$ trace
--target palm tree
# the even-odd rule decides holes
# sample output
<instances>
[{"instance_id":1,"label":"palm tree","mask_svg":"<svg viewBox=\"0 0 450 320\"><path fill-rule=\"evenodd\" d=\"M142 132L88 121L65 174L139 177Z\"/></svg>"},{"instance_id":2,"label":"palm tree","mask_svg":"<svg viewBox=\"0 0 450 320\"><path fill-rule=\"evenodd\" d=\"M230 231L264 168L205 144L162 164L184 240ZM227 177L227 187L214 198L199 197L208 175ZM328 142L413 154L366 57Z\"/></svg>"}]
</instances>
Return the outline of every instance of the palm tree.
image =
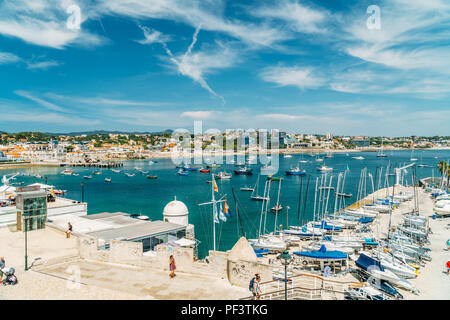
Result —
<instances>
[{"instance_id":1,"label":"palm tree","mask_svg":"<svg viewBox=\"0 0 450 320\"><path fill-rule=\"evenodd\" d=\"M440 162L439 162L438 166L442 176L446 171L447 175L447 185L449 184L450 176L450 165L446 161L442 161Z\"/></svg>"}]
</instances>

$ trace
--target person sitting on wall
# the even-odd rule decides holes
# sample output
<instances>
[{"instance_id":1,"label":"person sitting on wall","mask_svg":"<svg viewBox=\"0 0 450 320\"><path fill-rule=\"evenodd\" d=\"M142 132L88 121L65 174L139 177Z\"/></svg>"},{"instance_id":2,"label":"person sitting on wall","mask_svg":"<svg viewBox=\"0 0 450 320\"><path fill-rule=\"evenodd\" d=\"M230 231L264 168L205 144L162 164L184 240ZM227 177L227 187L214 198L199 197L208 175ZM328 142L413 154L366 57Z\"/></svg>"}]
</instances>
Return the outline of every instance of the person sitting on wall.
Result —
<instances>
[{"instance_id":1,"label":"person sitting on wall","mask_svg":"<svg viewBox=\"0 0 450 320\"><path fill-rule=\"evenodd\" d=\"M70 222L68 222L68 228L65 232L66 236L66 238L70 238L70 236L71 232L72 234L73 228Z\"/></svg>"}]
</instances>

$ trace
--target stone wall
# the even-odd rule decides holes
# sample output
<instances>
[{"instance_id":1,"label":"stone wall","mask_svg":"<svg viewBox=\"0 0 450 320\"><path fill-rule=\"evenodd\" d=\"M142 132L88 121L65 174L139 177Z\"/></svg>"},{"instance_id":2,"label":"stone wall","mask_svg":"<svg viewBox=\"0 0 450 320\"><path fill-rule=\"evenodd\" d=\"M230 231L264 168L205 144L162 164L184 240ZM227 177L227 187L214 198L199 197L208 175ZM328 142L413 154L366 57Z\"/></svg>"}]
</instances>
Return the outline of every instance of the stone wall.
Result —
<instances>
[{"instance_id":1,"label":"stone wall","mask_svg":"<svg viewBox=\"0 0 450 320\"><path fill-rule=\"evenodd\" d=\"M261 282L272 281L272 274L273 266L268 265L257 261L251 261L239 260L235 261L229 260L227 262L227 274L229 282L234 285L247 288L252 277L257 273L259 273L261 277Z\"/></svg>"},{"instance_id":2,"label":"stone wall","mask_svg":"<svg viewBox=\"0 0 450 320\"><path fill-rule=\"evenodd\" d=\"M247 260L242 257L238 258L230 252L209 251L208 263L196 261L194 261L194 248L173 247L166 244L155 247L155 256L144 256L142 252L142 243L138 242L111 240L109 250L98 250L98 239L86 236L79 236L78 241L80 258L90 260L106 263L113 263L130 265L167 271L169 270L169 259L170 255L174 256L176 263L177 271L195 274L208 275L224 279L228 279L231 284L243 287L248 287L248 283L255 273L260 273L262 282L272 280L272 266L264 264L251 257Z\"/></svg>"}]
</instances>

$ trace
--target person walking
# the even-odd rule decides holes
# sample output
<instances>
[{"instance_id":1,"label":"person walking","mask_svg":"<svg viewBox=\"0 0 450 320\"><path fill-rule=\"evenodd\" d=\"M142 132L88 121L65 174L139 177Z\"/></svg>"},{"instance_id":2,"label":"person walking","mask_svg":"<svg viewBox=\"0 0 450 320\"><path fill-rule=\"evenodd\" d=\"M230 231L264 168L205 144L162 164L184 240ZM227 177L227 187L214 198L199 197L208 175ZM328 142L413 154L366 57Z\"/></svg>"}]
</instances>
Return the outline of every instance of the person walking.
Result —
<instances>
[{"instance_id":1,"label":"person walking","mask_svg":"<svg viewBox=\"0 0 450 320\"><path fill-rule=\"evenodd\" d=\"M450 240L449 238L446 242L447 250L448 251L450 251Z\"/></svg>"},{"instance_id":2,"label":"person walking","mask_svg":"<svg viewBox=\"0 0 450 320\"><path fill-rule=\"evenodd\" d=\"M0 257L0 283L1 283L3 276L3 271L2 271L6 266L5 260L4 257Z\"/></svg>"},{"instance_id":3,"label":"person walking","mask_svg":"<svg viewBox=\"0 0 450 320\"><path fill-rule=\"evenodd\" d=\"M68 222L68 228L65 233L66 233L66 238L70 238L70 234L72 233L73 228L70 222Z\"/></svg>"},{"instance_id":4,"label":"person walking","mask_svg":"<svg viewBox=\"0 0 450 320\"><path fill-rule=\"evenodd\" d=\"M448 276L450 273L450 261L447 261L446 263L446 267L447 271L446 272Z\"/></svg>"},{"instance_id":5,"label":"person walking","mask_svg":"<svg viewBox=\"0 0 450 320\"><path fill-rule=\"evenodd\" d=\"M176 267L175 260L172 254L169 258L169 268L171 272L170 275L171 279L172 278L176 276L175 273Z\"/></svg>"},{"instance_id":6,"label":"person walking","mask_svg":"<svg viewBox=\"0 0 450 320\"><path fill-rule=\"evenodd\" d=\"M255 278L254 276L250 281L249 288L253 295L253 300L261 300L261 296L262 290L261 292L260 283L261 279L259 274L255 274Z\"/></svg>"}]
</instances>

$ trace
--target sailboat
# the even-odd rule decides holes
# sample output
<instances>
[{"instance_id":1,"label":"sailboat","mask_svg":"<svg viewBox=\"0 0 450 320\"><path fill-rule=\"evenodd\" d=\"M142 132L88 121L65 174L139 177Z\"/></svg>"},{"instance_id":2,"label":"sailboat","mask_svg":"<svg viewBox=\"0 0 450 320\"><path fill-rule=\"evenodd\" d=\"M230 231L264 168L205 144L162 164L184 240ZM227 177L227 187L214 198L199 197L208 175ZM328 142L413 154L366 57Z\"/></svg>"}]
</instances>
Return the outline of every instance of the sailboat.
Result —
<instances>
[{"instance_id":1,"label":"sailboat","mask_svg":"<svg viewBox=\"0 0 450 320\"><path fill-rule=\"evenodd\" d=\"M260 175L258 175L258 177L254 187L253 191L251 195L251 199L256 201L260 201L269 200L269 198L258 195L258 191ZM267 181L266 182L267 184Z\"/></svg>"},{"instance_id":2,"label":"sailboat","mask_svg":"<svg viewBox=\"0 0 450 320\"><path fill-rule=\"evenodd\" d=\"M383 140L382 138L382 143L380 151L378 152L376 156L379 157L387 157L387 154L384 153L383 148Z\"/></svg>"},{"instance_id":3,"label":"sailboat","mask_svg":"<svg viewBox=\"0 0 450 320\"><path fill-rule=\"evenodd\" d=\"M277 196L277 202L275 206L271 208L272 213L273 212L277 212L282 210L283 208L283 207L279 202L280 197L281 185L282 180L281 177L278 181L279 186Z\"/></svg>"},{"instance_id":4,"label":"sailboat","mask_svg":"<svg viewBox=\"0 0 450 320\"><path fill-rule=\"evenodd\" d=\"M413 156L414 152L414 150L412 150L411 155L410 161L417 161L418 159Z\"/></svg>"}]
</instances>

